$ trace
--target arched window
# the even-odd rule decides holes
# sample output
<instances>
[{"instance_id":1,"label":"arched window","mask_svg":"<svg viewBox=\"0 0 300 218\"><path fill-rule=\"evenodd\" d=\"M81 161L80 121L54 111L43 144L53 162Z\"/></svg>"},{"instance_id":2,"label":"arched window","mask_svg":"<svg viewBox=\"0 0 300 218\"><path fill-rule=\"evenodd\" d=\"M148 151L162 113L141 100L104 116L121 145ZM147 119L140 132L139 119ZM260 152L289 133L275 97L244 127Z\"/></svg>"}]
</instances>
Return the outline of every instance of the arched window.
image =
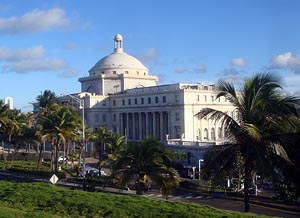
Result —
<instances>
[{"instance_id":1,"label":"arched window","mask_svg":"<svg viewBox=\"0 0 300 218\"><path fill-rule=\"evenodd\" d=\"M223 135L222 137L222 128L220 126L218 129L218 138L221 139L222 139Z\"/></svg>"},{"instance_id":2,"label":"arched window","mask_svg":"<svg viewBox=\"0 0 300 218\"><path fill-rule=\"evenodd\" d=\"M208 131L206 127L204 130L204 140L208 140Z\"/></svg>"},{"instance_id":3,"label":"arched window","mask_svg":"<svg viewBox=\"0 0 300 218\"><path fill-rule=\"evenodd\" d=\"M211 140L215 140L215 129L213 128L211 128Z\"/></svg>"}]
</instances>

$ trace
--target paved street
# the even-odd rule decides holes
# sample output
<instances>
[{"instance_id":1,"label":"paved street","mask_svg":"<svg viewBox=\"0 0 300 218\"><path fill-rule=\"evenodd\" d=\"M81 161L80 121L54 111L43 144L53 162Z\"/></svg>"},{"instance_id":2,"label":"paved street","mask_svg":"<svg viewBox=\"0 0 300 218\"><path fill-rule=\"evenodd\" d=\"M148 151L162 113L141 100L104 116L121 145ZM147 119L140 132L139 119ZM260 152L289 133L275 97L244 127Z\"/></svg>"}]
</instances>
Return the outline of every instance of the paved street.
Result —
<instances>
[{"instance_id":1,"label":"paved street","mask_svg":"<svg viewBox=\"0 0 300 218\"><path fill-rule=\"evenodd\" d=\"M170 195L168 200L173 201L180 201L191 202L204 205L208 205L217 208L236 211L243 212L244 208L244 204L242 201L227 199L217 198L213 198L209 196L200 195L189 193L180 193L178 194ZM256 204L251 204L250 207L250 211L254 213L268 215L268 216L283 217L294 218L298 218L300 217L299 213L294 212L292 211L276 209L268 206L268 207ZM146 195L146 196L157 199L162 199L163 201L164 197L161 194L152 192Z\"/></svg>"}]
</instances>

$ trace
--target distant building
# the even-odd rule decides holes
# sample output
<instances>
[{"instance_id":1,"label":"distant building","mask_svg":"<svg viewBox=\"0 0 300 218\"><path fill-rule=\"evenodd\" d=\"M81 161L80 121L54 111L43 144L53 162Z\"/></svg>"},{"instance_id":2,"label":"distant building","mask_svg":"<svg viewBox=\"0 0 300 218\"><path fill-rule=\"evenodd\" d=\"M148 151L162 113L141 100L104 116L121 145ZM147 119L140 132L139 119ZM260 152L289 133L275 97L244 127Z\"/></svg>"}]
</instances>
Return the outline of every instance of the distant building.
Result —
<instances>
[{"instance_id":1,"label":"distant building","mask_svg":"<svg viewBox=\"0 0 300 218\"><path fill-rule=\"evenodd\" d=\"M10 110L14 109L13 100L13 98L11 97L5 97L4 100L4 104L7 104L8 105Z\"/></svg>"},{"instance_id":2,"label":"distant building","mask_svg":"<svg viewBox=\"0 0 300 218\"><path fill-rule=\"evenodd\" d=\"M235 116L233 106L227 99L223 98L216 99L215 86L198 83L192 84L181 83L162 85L157 86L158 76L150 75L148 69L137 59L123 52L123 39L121 35L117 34L114 39L114 52L98 61L89 71L89 76L78 79L81 84L81 93L77 94L77 97L84 98L85 114L85 118L88 126L93 130L98 128L104 126L113 131L126 136L128 140L133 140L138 141L150 136L162 141L167 140L169 144L184 143L191 145L198 145L204 142L205 144L220 142L224 142L226 137L220 123L206 118L201 119L194 115L202 109L208 107L217 109L225 112L232 116Z\"/></svg>"}]
</instances>

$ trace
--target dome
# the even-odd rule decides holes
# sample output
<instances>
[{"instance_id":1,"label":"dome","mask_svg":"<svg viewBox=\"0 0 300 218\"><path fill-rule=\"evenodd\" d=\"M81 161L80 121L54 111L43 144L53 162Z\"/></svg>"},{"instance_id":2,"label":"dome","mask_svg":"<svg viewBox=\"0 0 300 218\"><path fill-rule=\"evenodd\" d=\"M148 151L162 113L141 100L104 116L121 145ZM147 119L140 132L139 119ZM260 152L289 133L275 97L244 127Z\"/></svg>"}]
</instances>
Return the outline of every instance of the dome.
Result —
<instances>
[{"instance_id":1,"label":"dome","mask_svg":"<svg viewBox=\"0 0 300 218\"><path fill-rule=\"evenodd\" d=\"M100 70L117 69L134 69L139 70L148 71L148 70L139 60L134 57L123 52L122 53L118 52L119 53L113 53L99 60L90 71Z\"/></svg>"},{"instance_id":2,"label":"dome","mask_svg":"<svg viewBox=\"0 0 300 218\"><path fill-rule=\"evenodd\" d=\"M91 68L90 72L94 72L94 76L96 72L96 74L103 73L103 71L106 75L106 71L109 70L120 69L124 69L123 73L124 72L128 70L145 71L148 73L148 69L136 58L123 52L123 39L122 35L118 34L114 36L114 53L111 54L101 59Z\"/></svg>"}]
</instances>

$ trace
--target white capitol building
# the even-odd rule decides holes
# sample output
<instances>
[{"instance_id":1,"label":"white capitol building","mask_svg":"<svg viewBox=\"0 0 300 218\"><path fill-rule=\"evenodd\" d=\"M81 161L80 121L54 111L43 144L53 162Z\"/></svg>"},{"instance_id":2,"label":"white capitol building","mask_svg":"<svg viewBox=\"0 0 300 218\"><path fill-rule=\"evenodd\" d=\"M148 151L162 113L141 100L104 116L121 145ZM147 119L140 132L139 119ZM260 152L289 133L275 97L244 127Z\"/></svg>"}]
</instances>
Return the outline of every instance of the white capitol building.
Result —
<instances>
[{"instance_id":1,"label":"white capitol building","mask_svg":"<svg viewBox=\"0 0 300 218\"><path fill-rule=\"evenodd\" d=\"M81 92L77 96L84 98L85 118L87 124L92 130L104 126L113 131L126 136L128 140L138 141L150 136L162 141L167 140L169 144L176 143L186 143L195 144L213 142L221 142L225 140L224 131L219 123L209 119L199 119L195 114L205 107L213 108L227 112L233 116L233 108L229 101L224 98L216 100L216 94L214 85L204 85L200 83L190 84L179 83L163 85L155 85L159 77L149 74L149 70L136 58L127 54L123 50L123 37L118 33L114 39L114 52L111 54L100 59L89 71L89 76L78 79L81 84Z\"/></svg>"}]
</instances>

